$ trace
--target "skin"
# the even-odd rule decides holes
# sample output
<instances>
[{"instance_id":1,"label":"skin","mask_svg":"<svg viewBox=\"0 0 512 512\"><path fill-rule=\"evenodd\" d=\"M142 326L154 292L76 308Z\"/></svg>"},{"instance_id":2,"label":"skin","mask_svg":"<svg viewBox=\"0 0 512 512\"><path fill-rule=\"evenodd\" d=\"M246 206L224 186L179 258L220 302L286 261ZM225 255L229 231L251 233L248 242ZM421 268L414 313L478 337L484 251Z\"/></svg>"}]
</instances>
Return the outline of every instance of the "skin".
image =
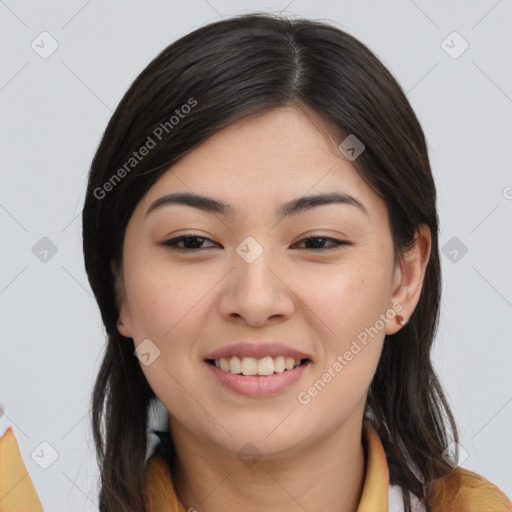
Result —
<instances>
[{"instance_id":1,"label":"skin","mask_svg":"<svg viewBox=\"0 0 512 512\"><path fill-rule=\"evenodd\" d=\"M297 394L308 389L348 349L361 331L372 325L397 302L401 305L400 313L407 321L417 305L431 248L430 232L425 225L420 226L415 246L395 265L386 204L371 190L339 150L314 113L289 107L249 116L215 134L168 169L139 202L126 228L119 298L121 324L118 331L136 345L148 337L161 352L151 365L141 367L156 395L166 407L179 463L172 477L177 494L187 510L192 506L200 512L251 511L357 511L366 472L361 433L366 394L377 366L385 336L402 328L393 317L307 405L299 403ZM247 398L224 388L210 372L203 361L207 353L249 336L256 341L271 338L311 355L312 362L298 382L272 397ZM181 191L207 195L231 204L237 211L231 219L183 205L165 206L144 217L149 205L164 194ZM369 215L350 205L330 203L278 221L275 211L283 203L300 196L337 190L349 193L363 203ZM159 243L186 234L209 238L184 254ZM247 263L235 250L248 235L262 246L263 252L253 263ZM255 445L263 457L249 468L236 455L248 441ZM327 240L316 246L302 240L313 235L351 242L337 247Z\"/></svg>"}]
</instances>

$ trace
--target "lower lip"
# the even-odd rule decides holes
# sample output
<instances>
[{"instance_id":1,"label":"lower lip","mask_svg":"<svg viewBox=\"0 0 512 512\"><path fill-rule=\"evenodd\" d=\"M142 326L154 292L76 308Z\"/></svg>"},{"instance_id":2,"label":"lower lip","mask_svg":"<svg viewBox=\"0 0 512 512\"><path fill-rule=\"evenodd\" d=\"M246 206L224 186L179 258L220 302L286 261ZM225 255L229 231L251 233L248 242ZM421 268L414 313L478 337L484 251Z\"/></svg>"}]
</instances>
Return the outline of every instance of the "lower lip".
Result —
<instances>
[{"instance_id":1,"label":"lower lip","mask_svg":"<svg viewBox=\"0 0 512 512\"><path fill-rule=\"evenodd\" d=\"M208 368L219 381L230 390L242 395L252 397L263 397L277 394L298 381L310 365L310 360L304 364L289 370L267 376L245 376L241 374L234 374L224 371L209 363L205 362Z\"/></svg>"}]
</instances>

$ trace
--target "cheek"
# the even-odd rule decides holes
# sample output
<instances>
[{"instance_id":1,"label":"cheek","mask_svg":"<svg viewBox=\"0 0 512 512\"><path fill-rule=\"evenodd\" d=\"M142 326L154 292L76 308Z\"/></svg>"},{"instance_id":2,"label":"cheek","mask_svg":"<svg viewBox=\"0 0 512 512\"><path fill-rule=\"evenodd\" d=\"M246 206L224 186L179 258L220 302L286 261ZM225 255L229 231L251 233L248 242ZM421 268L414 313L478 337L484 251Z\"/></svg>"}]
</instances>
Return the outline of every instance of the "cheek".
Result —
<instances>
[{"instance_id":1,"label":"cheek","mask_svg":"<svg viewBox=\"0 0 512 512\"><path fill-rule=\"evenodd\" d=\"M315 326L315 333L319 338L317 345L323 347L323 353L319 359L308 387L299 398L300 403L319 411L331 410L336 418L341 419L358 405L363 402L379 361L385 333L383 322L380 315L386 312L389 299L388 295L387 276L381 264L377 265L361 261L338 269L330 275L314 281L305 284L301 292L303 297L307 297L305 311L311 310L310 320Z\"/></svg>"},{"instance_id":2,"label":"cheek","mask_svg":"<svg viewBox=\"0 0 512 512\"><path fill-rule=\"evenodd\" d=\"M336 418L341 419L359 404L363 403L378 364L385 334L384 329L386 323L381 315L390 322L394 315L385 316L389 303L389 276L383 261L362 260L338 269L328 279L324 279L322 288L310 286L302 291L308 294L308 305L322 321L318 325L317 332L321 338L325 353L316 368L309 389L304 389L299 401L311 408L310 412L318 407L319 413L329 409Z\"/></svg>"},{"instance_id":3,"label":"cheek","mask_svg":"<svg viewBox=\"0 0 512 512\"><path fill-rule=\"evenodd\" d=\"M204 274L196 272L190 272L179 266L166 265L161 263L153 264L147 264L134 266L131 272L133 278L127 282L127 293L130 300L130 308L134 324L134 330L141 336L150 337L150 334L162 340L172 335L176 329L190 317L194 317L195 307L204 297L211 286L210 281Z\"/></svg>"},{"instance_id":4,"label":"cheek","mask_svg":"<svg viewBox=\"0 0 512 512\"><path fill-rule=\"evenodd\" d=\"M133 322L133 333L136 347L142 340L151 339L150 349L157 355L151 364L146 365L141 361L141 368L151 388L167 409L181 417L191 407L189 394L199 395L195 382L189 378L197 373L197 344L193 342L199 335L201 325L204 323L202 301L212 284L207 276L168 265L146 263L130 270L132 279L127 282L127 293L130 298L130 306Z\"/></svg>"},{"instance_id":5,"label":"cheek","mask_svg":"<svg viewBox=\"0 0 512 512\"><path fill-rule=\"evenodd\" d=\"M388 277L382 266L372 265L360 262L340 266L324 274L318 273L314 278L298 281L295 288L301 299L315 315L318 329L325 336L329 346L336 349L342 349L348 341L355 337L366 328L374 325L380 314L385 312L389 299Z\"/></svg>"},{"instance_id":6,"label":"cheek","mask_svg":"<svg viewBox=\"0 0 512 512\"><path fill-rule=\"evenodd\" d=\"M324 417L325 411L329 411L330 422L340 422L357 407L363 405L380 357L385 333L380 315L386 312L387 299L384 279L368 275L352 272L326 282L323 293L317 292L310 296L309 308L314 311L311 322L315 321L315 333L319 338L318 346L323 346L323 352L315 366L307 387L301 390L302 394L297 397L300 404L306 406L312 417ZM320 318L321 322L312 319Z\"/></svg>"},{"instance_id":7,"label":"cheek","mask_svg":"<svg viewBox=\"0 0 512 512\"><path fill-rule=\"evenodd\" d=\"M170 410L179 410L185 397L180 383L188 382L187 389L193 393L197 384L190 380L190 376L195 375L200 357L198 340L213 306L208 294L222 275L214 272L199 272L195 269L159 262L151 263L146 261L133 266L127 274L133 276L127 283L127 293L130 298L130 307L133 324L133 337L137 347L142 340L149 339L154 346L153 350L159 355L148 367L141 363L141 368L154 392Z\"/></svg>"}]
</instances>

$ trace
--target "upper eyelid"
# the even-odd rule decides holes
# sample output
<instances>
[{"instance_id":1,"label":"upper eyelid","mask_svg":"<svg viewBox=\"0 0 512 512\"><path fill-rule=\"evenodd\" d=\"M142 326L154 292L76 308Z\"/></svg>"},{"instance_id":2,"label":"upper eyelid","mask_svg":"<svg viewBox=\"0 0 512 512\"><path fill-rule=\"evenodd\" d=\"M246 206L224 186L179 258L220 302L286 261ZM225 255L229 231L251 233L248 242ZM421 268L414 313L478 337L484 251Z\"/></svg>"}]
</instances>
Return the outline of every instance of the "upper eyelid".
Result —
<instances>
[{"instance_id":1,"label":"upper eyelid","mask_svg":"<svg viewBox=\"0 0 512 512\"><path fill-rule=\"evenodd\" d=\"M300 240L311 238L329 238L340 241L348 241L349 235L340 232L337 234L332 235L328 234L316 233L314 228L313 228L305 233L313 233L309 234L301 235ZM199 233L192 231L188 231L183 233L172 236L170 235L165 235L163 238L164 241L168 241L180 238L194 237L207 239L215 243L209 236Z\"/></svg>"},{"instance_id":2,"label":"upper eyelid","mask_svg":"<svg viewBox=\"0 0 512 512\"><path fill-rule=\"evenodd\" d=\"M208 240L214 243L217 243L208 236L194 233L187 233L171 237L165 237L163 241L172 241L181 239L192 238L199 238L203 239ZM338 241L346 241L337 237L323 234L312 234L310 235L306 235L301 237L299 241L312 238L323 238L330 239Z\"/></svg>"}]
</instances>

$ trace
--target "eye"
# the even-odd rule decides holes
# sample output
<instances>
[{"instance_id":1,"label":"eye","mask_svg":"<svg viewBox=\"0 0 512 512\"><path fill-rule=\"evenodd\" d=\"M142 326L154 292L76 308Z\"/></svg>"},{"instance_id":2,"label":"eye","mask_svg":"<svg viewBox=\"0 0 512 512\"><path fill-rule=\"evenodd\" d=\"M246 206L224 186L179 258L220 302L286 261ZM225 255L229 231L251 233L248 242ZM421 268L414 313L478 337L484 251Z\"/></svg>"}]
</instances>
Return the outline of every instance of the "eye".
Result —
<instances>
[{"instance_id":1,"label":"eye","mask_svg":"<svg viewBox=\"0 0 512 512\"><path fill-rule=\"evenodd\" d=\"M206 241L216 244L209 239L210 238L194 235L181 235L183 236L161 242L162 246L168 247L179 252L192 252L204 248L200 246ZM313 236L304 239L298 242L313 245L313 247L306 247L305 250L329 250L342 245L349 245L349 242L344 241L328 237ZM333 244L329 247L325 247L321 246L326 242ZM184 245L177 245L183 242Z\"/></svg>"},{"instance_id":2,"label":"eye","mask_svg":"<svg viewBox=\"0 0 512 512\"><path fill-rule=\"evenodd\" d=\"M304 242L308 243L313 242L312 245L317 247L306 247L306 249L327 250L335 248L342 245L347 245L350 243L348 242L328 237L314 236L303 239L300 243ZM322 245L325 241L332 242L330 243L334 244L329 247L318 247L318 245Z\"/></svg>"},{"instance_id":3,"label":"eye","mask_svg":"<svg viewBox=\"0 0 512 512\"><path fill-rule=\"evenodd\" d=\"M201 244L205 241L212 241L206 237L191 235L184 235L179 237L161 242L161 245L171 248L179 252L188 252L196 250L201 248ZM184 242L185 247L177 245L182 242Z\"/></svg>"}]
</instances>

